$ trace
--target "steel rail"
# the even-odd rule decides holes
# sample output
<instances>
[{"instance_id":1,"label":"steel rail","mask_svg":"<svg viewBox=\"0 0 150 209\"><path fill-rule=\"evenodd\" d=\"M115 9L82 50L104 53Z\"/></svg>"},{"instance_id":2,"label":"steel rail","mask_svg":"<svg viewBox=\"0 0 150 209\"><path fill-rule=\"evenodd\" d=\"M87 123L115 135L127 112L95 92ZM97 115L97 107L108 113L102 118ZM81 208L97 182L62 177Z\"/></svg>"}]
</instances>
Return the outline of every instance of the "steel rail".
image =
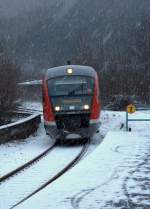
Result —
<instances>
[{"instance_id":1,"label":"steel rail","mask_svg":"<svg viewBox=\"0 0 150 209\"><path fill-rule=\"evenodd\" d=\"M53 145L37 156L31 160L15 169L1 177L0 178L0 184L1 184L5 181L21 172L22 171L26 169L43 158L44 157L51 151L56 147L56 144Z\"/></svg>"},{"instance_id":2,"label":"steel rail","mask_svg":"<svg viewBox=\"0 0 150 209\"><path fill-rule=\"evenodd\" d=\"M30 108L18 107L17 109L18 111L31 112L36 112L43 113L43 111L41 110L34 109Z\"/></svg>"},{"instance_id":3,"label":"steel rail","mask_svg":"<svg viewBox=\"0 0 150 209\"><path fill-rule=\"evenodd\" d=\"M27 196L17 203L10 208L11 209L13 209L21 204L39 192L49 185L55 181L65 173L77 164L83 157L87 151L90 144L90 139L88 139L88 141L84 145L81 151L70 163L54 176L46 182L43 184L38 188Z\"/></svg>"}]
</instances>

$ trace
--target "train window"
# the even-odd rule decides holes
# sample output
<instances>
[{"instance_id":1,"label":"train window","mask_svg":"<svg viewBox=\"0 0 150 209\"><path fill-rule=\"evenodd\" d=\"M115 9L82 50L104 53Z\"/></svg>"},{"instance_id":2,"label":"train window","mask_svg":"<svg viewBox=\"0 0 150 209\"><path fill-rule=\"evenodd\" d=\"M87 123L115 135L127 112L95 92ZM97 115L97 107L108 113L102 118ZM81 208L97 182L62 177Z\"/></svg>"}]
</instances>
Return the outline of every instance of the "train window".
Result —
<instances>
[{"instance_id":1,"label":"train window","mask_svg":"<svg viewBox=\"0 0 150 209\"><path fill-rule=\"evenodd\" d=\"M65 77L61 77L48 80L48 84L49 94L51 96L67 96L84 95L92 95L93 93L94 83L94 79L90 78L92 77L78 76L63 76Z\"/></svg>"}]
</instances>

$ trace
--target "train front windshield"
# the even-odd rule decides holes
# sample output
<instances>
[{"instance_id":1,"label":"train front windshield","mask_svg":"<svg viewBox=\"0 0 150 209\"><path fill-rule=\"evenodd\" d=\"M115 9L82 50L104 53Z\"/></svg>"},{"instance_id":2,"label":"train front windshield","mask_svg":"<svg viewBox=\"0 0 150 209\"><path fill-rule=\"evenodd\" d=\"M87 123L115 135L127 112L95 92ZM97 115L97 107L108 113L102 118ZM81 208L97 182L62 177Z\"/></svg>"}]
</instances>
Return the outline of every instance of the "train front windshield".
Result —
<instances>
[{"instance_id":1,"label":"train front windshield","mask_svg":"<svg viewBox=\"0 0 150 209\"><path fill-rule=\"evenodd\" d=\"M51 96L70 96L87 95L92 95L93 93L94 80L93 79L89 77L77 76L63 76L65 77L60 77L48 80L48 84L49 94Z\"/></svg>"},{"instance_id":2,"label":"train front windshield","mask_svg":"<svg viewBox=\"0 0 150 209\"><path fill-rule=\"evenodd\" d=\"M89 111L90 111L92 100L94 89L94 79L90 77L82 76L66 76L62 77L59 77L48 80L48 85L49 95L51 98L52 104L54 109L58 110L58 112L71 111L81 111L85 108Z\"/></svg>"}]
</instances>

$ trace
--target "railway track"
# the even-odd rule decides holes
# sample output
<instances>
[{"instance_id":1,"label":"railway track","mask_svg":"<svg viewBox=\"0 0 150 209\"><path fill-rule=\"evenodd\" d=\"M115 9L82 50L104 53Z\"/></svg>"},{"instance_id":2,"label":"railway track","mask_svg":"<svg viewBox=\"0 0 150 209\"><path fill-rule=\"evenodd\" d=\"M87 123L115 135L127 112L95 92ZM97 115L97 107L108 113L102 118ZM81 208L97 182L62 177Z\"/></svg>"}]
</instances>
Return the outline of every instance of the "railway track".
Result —
<instances>
[{"instance_id":1,"label":"railway track","mask_svg":"<svg viewBox=\"0 0 150 209\"><path fill-rule=\"evenodd\" d=\"M6 174L1 177L0 178L0 184L1 184L5 181L11 178L19 173L33 165L35 163L42 159L43 157L47 155L50 151L56 147L56 144L54 144L54 145L50 147L40 154L31 160L15 169Z\"/></svg>"},{"instance_id":2,"label":"railway track","mask_svg":"<svg viewBox=\"0 0 150 209\"><path fill-rule=\"evenodd\" d=\"M41 110L39 110L31 108L18 107L18 109L17 110L22 112L29 113L39 113L43 114L43 111Z\"/></svg>"},{"instance_id":3,"label":"railway track","mask_svg":"<svg viewBox=\"0 0 150 209\"><path fill-rule=\"evenodd\" d=\"M74 166L78 163L85 154L86 153L89 146L89 140L83 147L81 151L74 159L59 172L54 176L51 178L46 182L38 188L33 192L24 198L16 204L11 207L10 209L12 209L18 206L22 203L27 200L34 195L43 189L47 186L49 185L60 177Z\"/></svg>"},{"instance_id":4,"label":"railway track","mask_svg":"<svg viewBox=\"0 0 150 209\"><path fill-rule=\"evenodd\" d=\"M48 150L46 154L45 152L45 157L43 157L43 160L40 160L39 163L32 163L32 165L29 169L25 169L25 172L21 172L21 175L15 175L15 178L11 179L11 181L6 181L9 177L5 178L1 183L4 181L4 190L3 188L3 184L1 184L2 188L0 189L1 199L3 199L3 195L7 201L6 202L2 207L6 209L12 209L20 205L34 195L56 180L66 172L78 163L81 159L87 152L90 143L89 139L86 144L82 145L83 146L74 147L71 149L67 147L59 147L55 145L51 148L52 154L48 155ZM53 160L58 154L58 159L54 159L58 162L60 159L64 158L63 163L60 167L59 165L54 166L58 169L52 170L53 165L52 167ZM37 173L41 171L42 170L46 172L47 173L40 176L41 177L40 181L37 176L36 181L30 180L34 178ZM30 191L19 191L22 189L24 190L24 185L20 185L24 182L26 182L26 184L29 184L30 190L29 188ZM11 193L11 190L14 191L13 186L17 192L17 194L14 193L11 198L11 200L8 200L9 196L8 193ZM42 167L42 164L47 164L48 169L45 169L45 167ZM51 163L46 159L51 159ZM29 175L31 179L28 179L27 175ZM73 154L72 149L76 151ZM18 187L18 189L16 189L16 184ZM61 153L63 151L65 154ZM37 167L39 167L37 172ZM32 173L33 172L32 176L30 173ZM28 190L28 186L27 185L27 190ZM28 182L26 180L27 178ZM10 187L10 192L9 190Z\"/></svg>"}]
</instances>

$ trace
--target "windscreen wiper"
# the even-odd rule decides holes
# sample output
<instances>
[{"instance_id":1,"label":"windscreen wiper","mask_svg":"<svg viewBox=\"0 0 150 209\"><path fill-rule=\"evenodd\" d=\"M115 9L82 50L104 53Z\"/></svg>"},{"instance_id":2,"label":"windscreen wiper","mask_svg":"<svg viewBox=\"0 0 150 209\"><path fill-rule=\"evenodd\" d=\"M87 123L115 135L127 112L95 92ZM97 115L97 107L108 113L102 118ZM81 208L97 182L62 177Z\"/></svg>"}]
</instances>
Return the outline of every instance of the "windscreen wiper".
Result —
<instances>
[{"instance_id":1,"label":"windscreen wiper","mask_svg":"<svg viewBox=\"0 0 150 209\"><path fill-rule=\"evenodd\" d=\"M83 83L82 85L76 88L69 92L68 93L69 97L71 95L74 95L76 91L78 91L82 89L83 89Z\"/></svg>"}]
</instances>

